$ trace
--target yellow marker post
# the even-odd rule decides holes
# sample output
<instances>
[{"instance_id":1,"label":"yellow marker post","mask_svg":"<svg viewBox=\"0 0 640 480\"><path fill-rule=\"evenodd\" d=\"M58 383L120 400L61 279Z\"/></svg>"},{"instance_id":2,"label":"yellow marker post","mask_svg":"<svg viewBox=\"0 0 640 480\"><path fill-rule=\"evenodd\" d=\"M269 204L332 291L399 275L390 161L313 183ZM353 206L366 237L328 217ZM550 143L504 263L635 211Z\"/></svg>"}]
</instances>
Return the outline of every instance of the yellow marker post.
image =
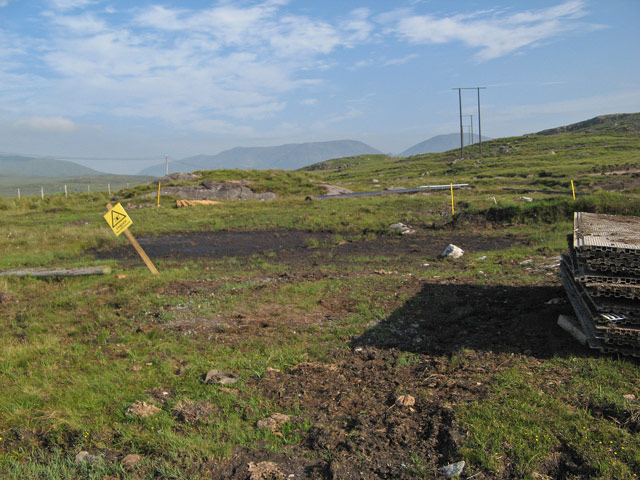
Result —
<instances>
[{"instance_id":1,"label":"yellow marker post","mask_svg":"<svg viewBox=\"0 0 640 480\"><path fill-rule=\"evenodd\" d=\"M573 200L576 200L575 191L574 183L572 179L571 181L571 186L572 190Z\"/></svg>"},{"instance_id":2,"label":"yellow marker post","mask_svg":"<svg viewBox=\"0 0 640 480\"><path fill-rule=\"evenodd\" d=\"M158 185L157 203L157 207L161 206L160 205L160 198L161 186L161 182L159 182Z\"/></svg>"},{"instance_id":3,"label":"yellow marker post","mask_svg":"<svg viewBox=\"0 0 640 480\"><path fill-rule=\"evenodd\" d=\"M455 213L454 204L453 185L452 182L451 185L451 205L452 217Z\"/></svg>"},{"instance_id":4,"label":"yellow marker post","mask_svg":"<svg viewBox=\"0 0 640 480\"><path fill-rule=\"evenodd\" d=\"M133 222L119 202L114 208L110 203L106 205L109 210L104 216L104 218L117 236L124 232L125 235L142 259L153 275L157 275L159 273L151 260L144 251L137 241L129 231L128 228Z\"/></svg>"}]
</instances>

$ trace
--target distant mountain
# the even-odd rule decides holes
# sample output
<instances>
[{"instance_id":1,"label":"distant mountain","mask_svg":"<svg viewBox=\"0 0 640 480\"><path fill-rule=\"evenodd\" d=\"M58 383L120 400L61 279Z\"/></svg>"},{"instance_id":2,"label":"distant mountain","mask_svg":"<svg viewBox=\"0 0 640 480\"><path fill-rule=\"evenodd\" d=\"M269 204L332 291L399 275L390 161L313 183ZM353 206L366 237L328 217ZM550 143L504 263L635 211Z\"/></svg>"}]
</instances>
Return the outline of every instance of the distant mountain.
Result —
<instances>
[{"instance_id":1,"label":"distant mountain","mask_svg":"<svg viewBox=\"0 0 640 480\"><path fill-rule=\"evenodd\" d=\"M222 169L231 169L235 168L248 169L270 169L274 168L292 170L308 165L330 159L365 154L376 154L381 152L362 142L350 140L340 140L338 141L319 142L296 144L289 144L272 147L238 147L221 152L215 155L198 155L169 163L169 172ZM165 164L161 164L141 170L140 174L147 175L162 176L165 172Z\"/></svg>"},{"instance_id":2,"label":"distant mountain","mask_svg":"<svg viewBox=\"0 0 640 480\"><path fill-rule=\"evenodd\" d=\"M59 160L47 158L40 158L12 155L0 155L0 176L41 177L64 177L77 176L102 175L103 173L70 161Z\"/></svg>"},{"instance_id":3,"label":"distant mountain","mask_svg":"<svg viewBox=\"0 0 640 480\"><path fill-rule=\"evenodd\" d=\"M604 132L609 133L636 134L640 134L640 113L623 113L621 114L613 114L597 116L591 119L568 125L541 131L535 135L550 135L562 133L575 133L579 132L588 133Z\"/></svg>"},{"instance_id":4,"label":"distant mountain","mask_svg":"<svg viewBox=\"0 0 640 480\"><path fill-rule=\"evenodd\" d=\"M398 155L402 157L405 157L427 153L436 153L448 151L460 147L460 133L452 133L450 134L438 135L413 146ZM470 144L470 134L464 134L464 145L466 146ZM473 143L477 143L480 137L476 134L473 134ZM490 140L490 138L485 136L481 138L484 141Z\"/></svg>"}]
</instances>

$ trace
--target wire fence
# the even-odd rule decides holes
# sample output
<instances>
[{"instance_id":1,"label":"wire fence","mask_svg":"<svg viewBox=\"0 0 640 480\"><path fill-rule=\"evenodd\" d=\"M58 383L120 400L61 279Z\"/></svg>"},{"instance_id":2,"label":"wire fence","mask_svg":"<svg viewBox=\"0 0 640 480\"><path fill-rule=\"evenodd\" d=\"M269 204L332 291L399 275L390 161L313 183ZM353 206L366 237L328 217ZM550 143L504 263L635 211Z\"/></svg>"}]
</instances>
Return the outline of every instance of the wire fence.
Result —
<instances>
[{"instance_id":1,"label":"wire fence","mask_svg":"<svg viewBox=\"0 0 640 480\"><path fill-rule=\"evenodd\" d=\"M141 182L125 182L103 183L82 183L38 184L27 184L19 186L4 186L0 185L0 197L7 197L24 198L33 197L39 197L44 198L48 196L67 196L77 194L87 194L103 192L110 194L114 194L121 190L145 183Z\"/></svg>"}]
</instances>

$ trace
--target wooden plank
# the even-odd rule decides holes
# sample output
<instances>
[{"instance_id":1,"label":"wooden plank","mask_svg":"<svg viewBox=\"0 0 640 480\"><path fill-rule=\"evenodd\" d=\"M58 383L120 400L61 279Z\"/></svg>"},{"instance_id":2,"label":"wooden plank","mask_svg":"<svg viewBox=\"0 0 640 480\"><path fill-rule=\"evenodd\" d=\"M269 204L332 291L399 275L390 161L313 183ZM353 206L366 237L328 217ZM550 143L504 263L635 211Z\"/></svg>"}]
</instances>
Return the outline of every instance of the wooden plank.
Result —
<instances>
[{"instance_id":1,"label":"wooden plank","mask_svg":"<svg viewBox=\"0 0 640 480\"><path fill-rule=\"evenodd\" d=\"M0 271L0 276L6 276L25 277L29 276L36 277L70 277L94 275L103 275L111 273L111 268L108 266L96 266L92 267L64 268L41 268L19 269Z\"/></svg>"}]
</instances>

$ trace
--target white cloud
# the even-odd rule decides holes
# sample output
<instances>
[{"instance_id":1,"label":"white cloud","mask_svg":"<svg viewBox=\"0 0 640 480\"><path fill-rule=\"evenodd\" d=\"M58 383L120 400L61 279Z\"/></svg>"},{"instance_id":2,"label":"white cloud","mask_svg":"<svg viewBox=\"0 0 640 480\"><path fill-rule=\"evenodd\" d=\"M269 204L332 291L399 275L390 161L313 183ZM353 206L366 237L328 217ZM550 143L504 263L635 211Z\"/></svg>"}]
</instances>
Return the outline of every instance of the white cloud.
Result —
<instances>
[{"instance_id":1,"label":"white cloud","mask_svg":"<svg viewBox=\"0 0 640 480\"><path fill-rule=\"evenodd\" d=\"M309 106L315 106L317 103L318 102L316 98L308 98L306 99L305 99L300 102L302 105Z\"/></svg>"},{"instance_id":2,"label":"white cloud","mask_svg":"<svg viewBox=\"0 0 640 480\"><path fill-rule=\"evenodd\" d=\"M0 8L2 7L6 7L8 5L9 1L10 0L0 0Z\"/></svg>"},{"instance_id":3,"label":"white cloud","mask_svg":"<svg viewBox=\"0 0 640 480\"><path fill-rule=\"evenodd\" d=\"M50 5L54 8L58 10L70 10L78 8L83 8L97 2L94 0L49 0Z\"/></svg>"},{"instance_id":4,"label":"white cloud","mask_svg":"<svg viewBox=\"0 0 640 480\"><path fill-rule=\"evenodd\" d=\"M76 128L76 124L73 121L59 117L31 117L31 118L20 120L15 123L16 127L29 129L43 132L64 133L72 132Z\"/></svg>"},{"instance_id":5,"label":"white cloud","mask_svg":"<svg viewBox=\"0 0 640 480\"><path fill-rule=\"evenodd\" d=\"M405 56L400 58L388 59L382 62L383 67L384 66L388 66L399 65L405 64L414 59L419 57L419 55L415 54L409 54Z\"/></svg>"},{"instance_id":6,"label":"white cloud","mask_svg":"<svg viewBox=\"0 0 640 480\"><path fill-rule=\"evenodd\" d=\"M461 42L470 47L481 49L475 57L481 61L491 60L518 51L524 47L532 46L584 26L573 21L587 14L583 0L571 0L557 6L544 9L528 11L510 15L502 13L484 11L466 15L458 15L440 18L430 15L414 15L408 10L399 11L397 15L381 18L396 24L389 30L412 43L419 44L439 44L453 42Z\"/></svg>"}]
</instances>

